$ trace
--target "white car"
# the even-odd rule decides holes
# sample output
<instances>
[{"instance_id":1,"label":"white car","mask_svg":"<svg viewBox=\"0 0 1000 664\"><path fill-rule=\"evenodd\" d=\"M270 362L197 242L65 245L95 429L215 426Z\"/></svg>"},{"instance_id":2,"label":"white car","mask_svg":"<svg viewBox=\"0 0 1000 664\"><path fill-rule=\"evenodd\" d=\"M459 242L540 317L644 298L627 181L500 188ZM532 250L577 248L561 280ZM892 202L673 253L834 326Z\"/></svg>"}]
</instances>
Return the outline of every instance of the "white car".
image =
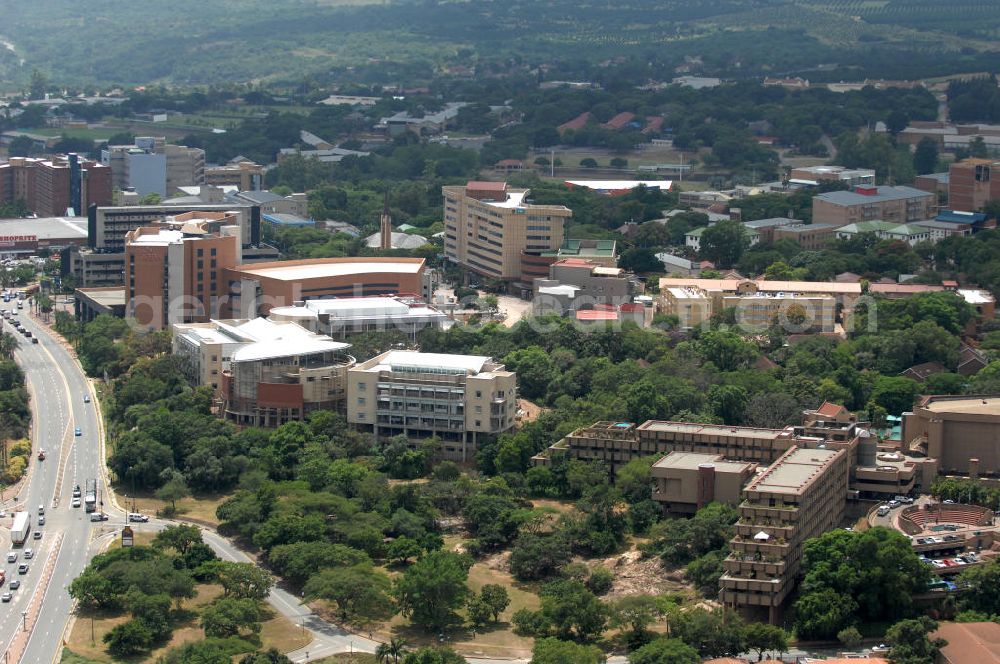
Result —
<instances>
[{"instance_id":1,"label":"white car","mask_svg":"<svg viewBox=\"0 0 1000 664\"><path fill-rule=\"evenodd\" d=\"M26 559L32 559L34 551L30 548L25 548L23 553L23 557Z\"/></svg>"},{"instance_id":2,"label":"white car","mask_svg":"<svg viewBox=\"0 0 1000 664\"><path fill-rule=\"evenodd\" d=\"M128 513L128 520L131 522L139 522L144 523L149 521L149 516L139 513Z\"/></svg>"},{"instance_id":3,"label":"white car","mask_svg":"<svg viewBox=\"0 0 1000 664\"><path fill-rule=\"evenodd\" d=\"M8 552L7 561L9 563L13 563L17 561L17 552Z\"/></svg>"},{"instance_id":4,"label":"white car","mask_svg":"<svg viewBox=\"0 0 1000 664\"><path fill-rule=\"evenodd\" d=\"M81 507L81 501L79 497L76 497L72 499L72 507L77 508Z\"/></svg>"}]
</instances>

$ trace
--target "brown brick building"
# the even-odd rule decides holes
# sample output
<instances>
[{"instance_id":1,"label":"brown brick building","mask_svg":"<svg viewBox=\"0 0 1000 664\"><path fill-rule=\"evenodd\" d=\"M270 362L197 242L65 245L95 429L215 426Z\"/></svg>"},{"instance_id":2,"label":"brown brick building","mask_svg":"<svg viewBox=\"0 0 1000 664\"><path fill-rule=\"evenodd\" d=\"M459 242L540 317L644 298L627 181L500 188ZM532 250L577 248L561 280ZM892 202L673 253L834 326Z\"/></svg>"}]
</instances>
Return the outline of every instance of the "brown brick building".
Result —
<instances>
[{"instance_id":1,"label":"brown brick building","mask_svg":"<svg viewBox=\"0 0 1000 664\"><path fill-rule=\"evenodd\" d=\"M0 166L0 202L10 204L22 199L31 212L41 217L54 217L66 215L68 209L73 209L78 216L91 204L108 205L112 202L112 178L110 168L99 163L86 160L71 154L49 160L15 157Z\"/></svg>"},{"instance_id":2,"label":"brown brick building","mask_svg":"<svg viewBox=\"0 0 1000 664\"><path fill-rule=\"evenodd\" d=\"M967 212L974 212L982 209L987 202L1000 198L1000 164L992 160L971 158L951 165L949 170L948 199L950 209Z\"/></svg>"}]
</instances>

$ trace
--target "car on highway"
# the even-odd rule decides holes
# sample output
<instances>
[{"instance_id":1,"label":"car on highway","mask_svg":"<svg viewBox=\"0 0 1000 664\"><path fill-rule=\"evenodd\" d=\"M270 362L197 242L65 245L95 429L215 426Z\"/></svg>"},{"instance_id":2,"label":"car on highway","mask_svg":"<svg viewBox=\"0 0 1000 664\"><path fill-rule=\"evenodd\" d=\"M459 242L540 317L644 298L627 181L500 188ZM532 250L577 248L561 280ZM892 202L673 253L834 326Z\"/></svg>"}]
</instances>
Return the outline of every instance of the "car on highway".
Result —
<instances>
[{"instance_id":1,"label":"car on highway","mask_svg":"<svg viewBox=\"0 0 1000 664\"><path fill-rule=\"evenodd\" d=\"M34 554L33 550L30 548L26 548L23 553L23 557L26 559L32 559Z\"/></svg>"},{"instance_id":2,"label":"car on highway","mask_svg":"<svg viewBox=\"0 0 1000 664\"><path fill-rule=\"evenodd\" d=\"M38 519L38 526L44 526L45 524L45 517L43 516L39 516Z\"/></svg>"},{"instance_id":3,"label":"car on highway","mask_svg":"<svg viewBox=\"0 0 1000 664\"><path fill-rule=\"evenodd\" d=\"M13 596L11 592L7 591L9 592L4 592L0 597L0 601L4 602L5 603L9 603L12 599Z\"/></svg>"},{"instance_id":4,"label":"car on highway","mask_svg":"<svg viewBox=\"0 0 1000 664\"><path fill-rule=\"evenodd\" d=\"M72 495L72 497L77 498L81 497L81 490L79 485L76 485L73 490Z\"/></svg>"},{"instance_id":5,"label":"car on highway","mask_svg":"<svg viewBox=\"0 0 1000 664\"><path fill-rule=\"evenodd\" d=\"M20 580L16 579L12 579L10 582L9 586L10 590L15 590L19 589L20 585Z\"/></svg>"},{"instance_id":6,"label":"car on highway","mask_svg":"<svg viewBox=\"0 0 1000 664\"><path fill-rule=\"evenodd\" d=\"M108 515L101 513L93 513L90 517L90 522L96 522L105 521L109 519Z\"/></svg>"},{"instance_id":7,"label":"car on highway","mask_svg":"<svg viewBox=\"0 0 1000 664\"><path fill-rule=\"evenodd\" d=\"M72 507L77 508L79 508L81 504L81 501L79 497L75 497L72 501Z\"/></svg>"},{"instance_id":8,"label":"car on highway","mask_svg":"<svg viewBox=\"0 0 1000 664\"><path fill-rule=\"evenodd\" d=\"M42 538L42 532L36 529L33 533L33 539L38 540Z\"/></svg>"},{"instance_id":9,"label":"car on highway","mask_svg":"<svg viewBox=\"0 0 1000 664\"><path fill-rule=\"evenodd\" d=\"M82 434L81 428L80 427L76 427L74 432L75 436L81 436Z\"/></svg>"},{"instance_id":10,"label":"car on highway","mask_svg":"<svg viewBox=\"0 0 1000 664\"><path fill-rule=\"evenodd\" d=\"M24 575L28 573L29 569L29 565L23 563L18 566L18 572L20 575Z\"/></svg>"},{"instance_id":11,"label":"car on highway","mask_svg":"<svg viewBox=\"0 0 1000 664\"><path fill-rule=\"evenodd\" d=\"M12 551L8 553L7 557L7 561L8 563L12 563L16 562L17 558L17 553Z\"/></svg>"},{"instance_id":12,"label":"car on highway","mask_svg":"<svg viewBox=\"0 0 1000 664\"><path fill-rule=\"evenodd\" d=\"M90 403L91 400L89 395L85 394L83 397L83 402L86 403Z\"/></svg>"},{"instance_id":13,"label":"car on highway","mask_svg":"<svg viewBox=\"0 0 1000 664\"><path fill-rule=\"evenodd\" d=\"M144 523L149 521L149 516L139 513L128 513L128 520L131 522L137 522Z\"/></svg>"},{"instance_id":14,"label":"car on highway","mask_svg":"<svg viewBox=\"0 0 1000 664\"><path fill-rule=\"evenodd\" d=\"M31 343L34 344L39 344L39 341L37 337L32 337L31 339Z\"/></svg>"}]
</instances>

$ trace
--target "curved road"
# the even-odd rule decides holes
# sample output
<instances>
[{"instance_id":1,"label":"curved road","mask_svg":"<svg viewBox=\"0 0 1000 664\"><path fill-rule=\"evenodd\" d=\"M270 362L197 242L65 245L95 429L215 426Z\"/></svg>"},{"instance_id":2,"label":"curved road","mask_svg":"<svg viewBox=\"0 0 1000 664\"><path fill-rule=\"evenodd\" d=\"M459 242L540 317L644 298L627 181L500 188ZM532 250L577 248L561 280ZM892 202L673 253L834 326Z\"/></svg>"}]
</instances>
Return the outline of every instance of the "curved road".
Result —
<instances>
[{"instance_id":1,"label":"curved road","mask_svg":"<svg viewBox=\"0 0 1000 664\"><path fill-rule=\"evenodd\" d=\"M7 495L4 507L8 516L2 520L4 548L17 553L17 563L4 562L8 580L17 578L22 581L11 602L0 604L0 642L12 659L20 649L14 640L19 637L23 642L25 627L29 632L24 662L55 662L61 653L62 634L72 611L72 602L65 588L86 566L91 540L91 523L82 508L70 507L72 488L100 476L98 412L95 408L90 384L69 352L29 315L27 307L18 312L20 322L40 340L37 345L17 334L21 347L15 355L26 375L32 403L32 452L29 477L16 497ZM32 530L42 532L42 538L37 540L30 536L24 547L34 549L34 560L24 561L24 550L11 548L9 539L10 511L21 508L31 514ZM17 574L17 565L28 561L30 571L24 576ZM38 527L38 506L44 506L46 523ZM45 449L47 460L37 461L38 449ZM84 394L91 395L91 403L83 403ZM74 427L81 427L81 436L74 436ZM10 324L5 322L5 331L13 332ZM1 308L14 308L11 302Z\"/></svg>"}]
</instances>

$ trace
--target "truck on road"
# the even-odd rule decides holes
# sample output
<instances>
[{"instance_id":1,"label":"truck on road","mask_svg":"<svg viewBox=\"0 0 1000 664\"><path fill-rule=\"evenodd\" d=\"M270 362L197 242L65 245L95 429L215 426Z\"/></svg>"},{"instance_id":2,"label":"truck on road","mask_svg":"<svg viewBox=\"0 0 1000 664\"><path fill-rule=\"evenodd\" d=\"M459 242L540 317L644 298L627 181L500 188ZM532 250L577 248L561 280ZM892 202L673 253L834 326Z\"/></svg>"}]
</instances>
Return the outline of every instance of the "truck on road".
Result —
<instances>
[{"instance_id":1,"label":"truck on road","mask_svg":"<svg viewBox=\"0 0 1000 664\"><path fill-rule=\"evenodd\" d=\"M30 520L30 515L26 512L16 512L14 515L13 524L11 528L11 538L13 546L20 546L24 544L29 534L31 525Z\"/></svg>"},{"instance_id":2,"label":"truck on road","mask_svg":"<svg viewBox=\"0 0 1000 664\"><path fill-rule=\"evenodd\" d=\"M97 507L97 480L86 480L86 489L84 497L85 512L90 513L95 512Z\"/></svg>"}]
</instances>

